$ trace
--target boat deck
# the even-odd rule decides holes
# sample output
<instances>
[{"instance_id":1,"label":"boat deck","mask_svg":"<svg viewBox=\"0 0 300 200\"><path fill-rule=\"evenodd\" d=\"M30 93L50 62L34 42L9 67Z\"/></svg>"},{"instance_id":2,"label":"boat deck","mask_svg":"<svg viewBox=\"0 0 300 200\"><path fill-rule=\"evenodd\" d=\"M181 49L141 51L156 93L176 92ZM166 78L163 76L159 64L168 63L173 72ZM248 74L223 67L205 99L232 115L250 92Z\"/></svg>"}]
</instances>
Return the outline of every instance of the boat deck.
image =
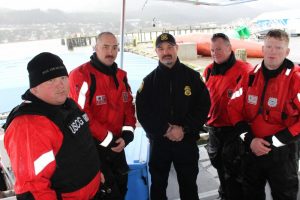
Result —
<instances>
[{"instance_id":1,"label":"boat deck","mask_svg":"<svg viewBox=\"0 0 300 200\"><path fill-rule=\"evenodd\" d=\"M202 200L212 200L217 198L218 196L218 192L219 182L217 172L214 167L213 168L211 164L205 148L204 149L204 145L200 145L199 148L200 157L199 162L199 173L197 179L199 198ZM178 183L177 185L176 173L174 168L173 165L170 172L169 181L169 185L167 191L167 195L170 200L179 200Z\"/></svg>"},{"instance_id":2,"label":"boat deck","mask_svg":"<svg viewBox=\"0 0 300 200\"><path fill-rule=\"evenodd\" d=\"M198 188L199 196L200 200L216 200L218 197L218 192L219 182L217 173L215 169L211 164L206 150L203 145L199 145L199 151L200 155L199 164L199 173L197 179ZM174 167L172 165L169 178L169 184L167 190L167 195L169 200L180 200L179 193L178 185L177 181L176 174ZM0 199L7 200L16 200L15 196L6 197L2 196L0 191ZM266 200L272 200L270 193L270 190L268 186L266 186L266 190L267 196ZM141 127L138 127L139 131L137 133L145 135ZM145 147L145 143L141 142L140 146L144 149ZM3 146L0 145L1 154L3 155ZM300 199L300 193L299 193L297 199ZM137 200L135 199L127 199L130 200ZM144 163L144 155L143 160ZM144 198L147 199L147 197Z\"/></svg>"},{"instance_id":3,"label":"boat deck","mask_svg":"<svg viewBox=\"0 0 300 200\"><path fill-rule=\"evenodd\" d=\"M200 157L199 162L199 172L197 180L199 196L200 200L216 200L218 197L218 192L219 182L217 172L213 166L211 164L209 160L207 152L203 145L200 145L199 148ZM167 191L168 196L169 200L180 200L179 195L175 169L172 167L170 174L169 181L169 185ZM266 200L272 200L272 199L269 186L267 184L266 189ZM298 191L298 195L297 199L299 199L300 200L300 192L299 193ZM300 173L298 172L299 181L300 179ZM299 192L300 191L300 187L299 185Z\"/></svg>"}]
</instances>

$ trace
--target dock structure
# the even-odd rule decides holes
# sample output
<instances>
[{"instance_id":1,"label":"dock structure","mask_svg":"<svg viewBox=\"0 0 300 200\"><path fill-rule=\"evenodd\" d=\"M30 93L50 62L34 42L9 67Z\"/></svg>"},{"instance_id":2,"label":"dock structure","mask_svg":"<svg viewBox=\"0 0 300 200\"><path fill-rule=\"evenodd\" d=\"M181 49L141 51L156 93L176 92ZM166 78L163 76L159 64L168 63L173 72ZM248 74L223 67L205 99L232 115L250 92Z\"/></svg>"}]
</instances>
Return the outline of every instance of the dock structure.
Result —
<instances>
[{"instance_id":1,"label":"dock structure","mask_svg":"<svg viewBox=\"0 0 300 200\"><path fill-rule=\"evenodd\" d=\"M81 36L79 37L69 37L65 39L62 39L62 45L67 45L68 50L72 50L76 47L92 46L95 45L96 41L96 36Z\"/></svg>"},{"instance_id":2,"label":"dock structure","mask_svg":"<svg viewBox=\"0 0 300 200\"><path fill-rule=\"evenodd\" d=\"M228 29L231 27L223 28L225 27L207 26L188 26L187 27L183 27L161 28L146 28L130 32L125 33L124 41L125 45L129 44L135 46L139 43L146 43L155 41L158 35L159 35L164 32L170 33L171 34L175 36L179 35L183 35L193 33L213 33L219 31L225 31L223 30ZM93 35L94 36L73 36L62 39L61 44L63 45L67 45L68 50L74 50L72 49L76 47L91 46L95 45L97 36ZM119 37L119 34L116 34L117 37Z\"/></svg>"},{"instance_id":3,"label":"dock structure","mask_svg":"<svg viewBox=\"0 0 300 200\"><path fill-rule=\"evenodd\" d=\"M219 28L214 26L210 27L193 26L189 26L187 27L183 27L167 28L169 29L164 28L158 29L159 28L153 29L141 29L138 31L125 33L125 37L128 40L132 39L136 40L137 43L152 42L162 33L169 33L175 36L182 35L184 35L194 33L213 33L218 31L222 31L222 28Z\"/></svg>"}]
</instances>

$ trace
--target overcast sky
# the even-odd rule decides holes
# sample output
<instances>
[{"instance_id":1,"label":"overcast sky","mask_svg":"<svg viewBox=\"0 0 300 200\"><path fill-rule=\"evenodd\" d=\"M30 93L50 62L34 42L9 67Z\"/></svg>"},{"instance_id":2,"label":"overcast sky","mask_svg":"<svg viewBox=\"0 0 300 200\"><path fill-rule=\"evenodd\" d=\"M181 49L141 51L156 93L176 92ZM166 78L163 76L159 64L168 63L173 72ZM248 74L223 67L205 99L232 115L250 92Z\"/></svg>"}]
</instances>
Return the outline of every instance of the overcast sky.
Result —
<instances>
[{"instance_id":1,"label":"overcast sky","mask_svg":"<svg viewBox=\"0 0 300 200\"><path fill-rule=\"evenodd\" d=\"M45 10L48 9L58 9L69 12L82 11L99 11L120 12L122 0L59 0L0 0L0 7L15 9L20 10L37 8ZM239 6L248 6L257 8L268 11L273 8L276 8L276 10L281 9L297 8L300 5L299 0L257 0L257 1L245 3ZM126 0L126 9L130 11L131 10L141 10L145 4L145 9L153 5L176 6L181 6L184 4L182 3L165 2L156 0ZM210 6L206 6L200 5L198 9L213 9L214 7ZM235 10L236 6L226 6L226 9L231 9ZM186 6L195 6L193 5L183 5Z\"/></svg>"}]
</instances>

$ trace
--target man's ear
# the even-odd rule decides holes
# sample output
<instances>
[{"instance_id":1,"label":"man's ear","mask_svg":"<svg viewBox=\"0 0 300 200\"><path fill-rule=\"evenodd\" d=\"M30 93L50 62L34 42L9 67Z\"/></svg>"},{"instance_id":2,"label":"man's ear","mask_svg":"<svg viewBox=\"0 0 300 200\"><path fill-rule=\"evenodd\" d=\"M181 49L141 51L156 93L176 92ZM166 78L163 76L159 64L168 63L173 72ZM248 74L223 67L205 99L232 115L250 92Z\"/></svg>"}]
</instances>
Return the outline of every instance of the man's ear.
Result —
<instances>
[{"instance_id":1,"label":"man's ear","mask_svg":"<svg viewBox=\"0 0 300 200\"><path fill-rule=\"evenodd\" d=\"M37 87L32 87L34 88L30 88L30 92L35 95L36 95L38 90L37 91Z\"/></svg>"},{"instance_id":2,"label":"man's ear","mask_svg":"<svg viewBox=\"0 0 300 200\"><path fill-rule=\"evenodd\" d=\"M287 48L286 53L286 58L288 56L290 52L290 48Z\"/></svg>"}]
</instances>

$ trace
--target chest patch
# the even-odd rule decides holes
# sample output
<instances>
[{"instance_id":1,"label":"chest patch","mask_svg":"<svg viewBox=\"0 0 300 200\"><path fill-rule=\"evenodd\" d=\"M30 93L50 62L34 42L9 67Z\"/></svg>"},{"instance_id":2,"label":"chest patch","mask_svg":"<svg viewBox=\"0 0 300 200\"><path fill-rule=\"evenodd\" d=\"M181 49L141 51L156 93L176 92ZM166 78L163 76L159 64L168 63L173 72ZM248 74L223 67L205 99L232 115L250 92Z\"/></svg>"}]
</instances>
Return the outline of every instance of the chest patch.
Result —
<instances>
[{"instance_id":1,"label":"chest patch","mask_svg":"<svg viewBox=\"0 0 300 200\"><path fill-rule=\"evenodd\" d=\"M248 103L253 105L257 105L258 97L259 96L252 95L248 95Z\"/></svg>"},{"instance_id":2,"label":"chest patch","mask_svg":"<svg viewBox=\"0 0 300 200\"><path fill-rule=\"evenodd\" d=\"M123 102L128 102L128 92L122 92Z\"/></svg>"},{"instance_id":3,"label":"chest patch","mask_svg":"<svg viewBox=\"0 0 300 200\"><path fill-rule=\"evenodd\" d=\"M100 96L96 96L96 105L102 105L107 104L107 97L104 95L98 95Z\"/></svg>"},{"instance_id":4,"label":"chest patch","mask_svg":"<svg viewBox=\"0 0 300 200\"><path fill-rule=\"evenodd\" d=\"M190 96L192 94L190 86L185 86L184 88L184 92L185 96Z\"/></svg>"},{"instance_id":5,"label":"chest patch","mask_svg":"<svg viewBox=\"0 0 300 200\"><path fill-rule=\"evenodd\" d=\"M268 100L268 106L271 107L276 107L278 102L278 99L273 97L270 97Z\"/></svg>"}]
</instances>

